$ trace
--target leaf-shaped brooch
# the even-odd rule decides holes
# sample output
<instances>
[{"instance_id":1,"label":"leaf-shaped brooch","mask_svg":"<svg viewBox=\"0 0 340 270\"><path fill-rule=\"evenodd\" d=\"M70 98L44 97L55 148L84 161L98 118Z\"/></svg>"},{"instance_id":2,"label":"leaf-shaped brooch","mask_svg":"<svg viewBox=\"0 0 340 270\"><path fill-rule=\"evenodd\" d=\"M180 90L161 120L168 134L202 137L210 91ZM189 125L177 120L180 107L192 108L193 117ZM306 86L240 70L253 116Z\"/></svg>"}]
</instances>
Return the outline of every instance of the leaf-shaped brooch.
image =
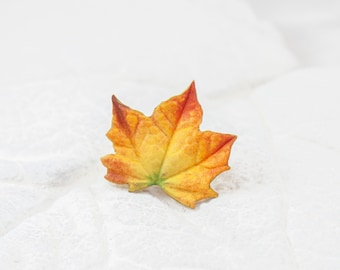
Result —
<instances>
[{"instance_id":1,"label":"leaf-shaped brooch","mask_svg":"<svg viewBox=\"0 0 340 270\"><path fill-rule=\"evenodd\" d=\"M106 180L118 184L127 184L131 192L139 191L153 185L157 185L169 196L186 206L194 208L197 201L204 199L217 197L217 193L209 186L212 180L223 171L229 170L228 161L232 145L237 137L229 134L223 134L210 131L200 131L199 126L202 120L202 109L197 99L195 85L193 81L190 86L180 95L173 97L157 106L151 116L147 117L142 113L132 109L121 103L116 97L112 95L113 111L112 128L108 131L107 136L113 143L115 154L110 154L101 158L102 163L107 169Z\"/></svg>"}]
</instances>

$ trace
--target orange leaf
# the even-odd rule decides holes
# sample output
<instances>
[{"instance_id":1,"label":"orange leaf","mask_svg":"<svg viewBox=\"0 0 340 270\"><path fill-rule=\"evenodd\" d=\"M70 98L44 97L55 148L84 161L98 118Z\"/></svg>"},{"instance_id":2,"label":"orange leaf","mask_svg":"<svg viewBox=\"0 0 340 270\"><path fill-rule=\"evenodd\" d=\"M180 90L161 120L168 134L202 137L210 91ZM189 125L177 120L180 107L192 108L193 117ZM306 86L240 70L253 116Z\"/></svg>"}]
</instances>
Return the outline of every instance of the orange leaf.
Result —
<instances>
[{"instance_id":1,"label":"orange leaf","mask_svg":"<svg viewBox=\"0 0 340 270\"><path fill-rule=\"evenodd\" d=\"M200 132L199 127L202 117L202 109L197 100L194 81L182 95L173 97L157 106L149 118L143 114L124 105L114 96L112 97L113 111L112 128L108 131L107 136L113 143L115 154L110 154L102 157L101 161L107 169L106 179L116 184L128 184L130 191L138 191L152 185L159 185L165 193L184 205L194 208L195 202L203 199L217 197L217 193L210 188L210 184L215 177L222 172L229 169L228 162L232 144L236 139L235 135L224 134L208 131Z\"/></svg>"}]
</instances>

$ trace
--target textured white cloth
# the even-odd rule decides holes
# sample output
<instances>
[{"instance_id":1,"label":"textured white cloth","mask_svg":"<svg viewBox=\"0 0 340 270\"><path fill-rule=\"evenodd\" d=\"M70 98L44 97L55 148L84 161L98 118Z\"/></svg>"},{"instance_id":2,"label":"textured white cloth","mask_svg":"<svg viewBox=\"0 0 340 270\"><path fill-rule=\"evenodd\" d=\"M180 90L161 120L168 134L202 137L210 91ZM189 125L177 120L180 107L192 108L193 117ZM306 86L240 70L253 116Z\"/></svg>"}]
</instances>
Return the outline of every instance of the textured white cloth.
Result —
<instances>
[{"instance_id":1,"label":"textured white cloth","mask_svg":"<svg viewBox=\"0 0 340 270\"><path fill-rule=\"evenodd\" d=\"M75 0L62 0L52 3L41 0L34 0L29 2L16 3L16 1L1 4L0 13L0 32L3 38L0 43L0 82L8 84L31 81L75 77L83 75L101 74L105 73L112 77L143 81L152 84L169 85L176 88L181 88L193 80L200 80L200 85L209 91L242 87L262 81L290 68L295 64L295 59L283 45L281 37L270 24L258 20L250 8L243 1L233 0L213 0L209 1L183 0L162 1L152 0L139 1L135 0L118 1L102 0L79 1Z\"/></svg>"},{"instance_id":2,"label":"textured white cloth","mask_svg":"<svg viewBox=\"0 0 340 270\"><path fill-rule=\"evenodd\" d=\"M244 1L175 1L165 5L149 0L142 3L129 1L122 3L61 1L54 5L36 1L28 5L2 4L0 20L11 27L0 24L2 34L0 72L5 75L0 80L0 269L163 269L168 270L207 269L262 269L307 270L334 269L340 267L338 229L340 224L339 193L340 187L338 167L340 153L338 120L340 113L339 107L340 67L322 67L290 69L296 64L294 58L285 47L279 34L268 23L258 20ZM204 110L202 129L239 135L230 157L231 170L219 175L212 184L220 197L198 204L195 210L184 207L154 187L138 193L129 193L125 187L114 185L104 180L105 169L98 159L114 150L105 135L111 124L111 95L115 94L124 103L149 115L158 103L183 91L192 79L196 80L198 98ZM178 42L188 37L194 40L195 48ZM155 34L152 30L155 24L168 31ZM120 41L127 31L135 33L116 45L117 35ZM139 47L127 44L137 40ZM172 39L167 43L169 31ZM188 18L196 19L187 24Z\"/></svg>"}]
</instances>

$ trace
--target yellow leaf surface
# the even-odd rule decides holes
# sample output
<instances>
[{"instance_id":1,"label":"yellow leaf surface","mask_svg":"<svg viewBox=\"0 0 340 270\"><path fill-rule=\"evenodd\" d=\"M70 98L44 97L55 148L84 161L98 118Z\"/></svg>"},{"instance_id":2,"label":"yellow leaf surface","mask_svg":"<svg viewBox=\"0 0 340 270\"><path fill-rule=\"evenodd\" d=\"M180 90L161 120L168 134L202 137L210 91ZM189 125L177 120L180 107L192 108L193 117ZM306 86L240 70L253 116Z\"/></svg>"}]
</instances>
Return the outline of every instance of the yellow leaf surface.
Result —
<instances>
[{"instance_id":1,"label":"yellow leaf surface","mask_svg":"<svg viewBox=\"0 0 340 270\"><path fill-rule=\"evenodd\" d=\"M158 185L167 194L179 202L194 209L196 201L209 198L217 197L217 193L209 185L218 174L229 169L228 162L232 144L236 139L235 135L217 133L210 131L201 132L199 128L202 118L202 109L197 100L195 85L193 81L190 86L180 95L173 97L157 106L152 115L148 117L138 111L132 109L123 104L114 96L112 97L113 111L112 128L108 131L107 136L113 143L115 154L110 154L102 157L101 161L107 169L106 179L117 184L127 184L131 192L138 191L153 185Z\"/></svg>"}]
</instances>

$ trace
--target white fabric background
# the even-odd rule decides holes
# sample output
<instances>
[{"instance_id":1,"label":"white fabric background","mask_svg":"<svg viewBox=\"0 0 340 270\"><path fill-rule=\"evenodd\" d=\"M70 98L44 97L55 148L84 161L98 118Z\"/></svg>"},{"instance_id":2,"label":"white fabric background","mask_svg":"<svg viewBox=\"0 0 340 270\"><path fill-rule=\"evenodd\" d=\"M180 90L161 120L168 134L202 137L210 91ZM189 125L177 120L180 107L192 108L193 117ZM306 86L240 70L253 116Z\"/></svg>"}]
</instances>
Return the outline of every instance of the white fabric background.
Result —
<instances>
[{"instance_id":1,"label":"white fabric background","mask_svg":"<svg viewBox=\"0 0 340 270\"><path fill-rule=\"evenodd\" d=\"M260 269L339 269L340 185L338 167L340 159L338 138L340 70L339 62L340 22L340 4L336 1L274 1L260 0L236 1L179 1L163 2L152 0L142 1L67 1L49 2L36 0L28 2L13 1L0 3L0 172L0 269ZM111 184L104 180L105 169L98 159L113 150L105 135L111 124L111 94L115 95L125 103L149 115L158 103L183 91L192 79L196 80L198 96L204 110L202 128L238 135L230 160L231 169L217 177L212 186L219 194L218 198L198 204L195 210L188 209L167 197L156 187L139 193L128 193L126 188Z\"/></svg>"}]
</instances>

